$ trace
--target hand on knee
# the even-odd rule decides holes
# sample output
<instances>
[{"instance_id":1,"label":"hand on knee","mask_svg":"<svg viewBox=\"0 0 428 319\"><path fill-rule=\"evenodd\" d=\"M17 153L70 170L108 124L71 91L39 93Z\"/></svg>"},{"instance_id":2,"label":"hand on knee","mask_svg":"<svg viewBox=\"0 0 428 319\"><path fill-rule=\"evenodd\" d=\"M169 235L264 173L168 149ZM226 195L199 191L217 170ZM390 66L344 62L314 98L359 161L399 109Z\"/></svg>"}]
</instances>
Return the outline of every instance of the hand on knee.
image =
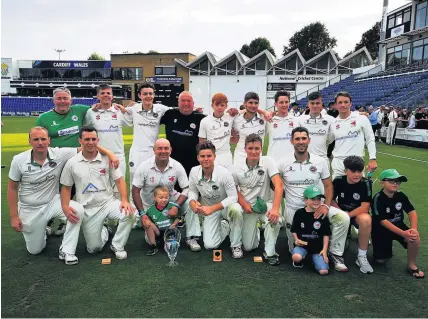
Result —
<instances>
[{"instance_id":1,"label":"hand on knee","mask_svg":"<svg viewBox=\"0 0 428 319\"><path fill-rule=\"evenodd\" d=\"M321 269L320 271L319 269L319 274L322 275L328 275L328 270L326 269Z\"/></svg>"},{"instance_id":2,"label":"hand on knee","mask_svg":"<svg viewBox=\"0 0 428 319\"><path fill-rule=\"evenodd\" d=\"M293 262L298 263L302 261L303 259L302 255L295 253L297 254L293 254L292 257Z\"/></svg>"}]
</instances>

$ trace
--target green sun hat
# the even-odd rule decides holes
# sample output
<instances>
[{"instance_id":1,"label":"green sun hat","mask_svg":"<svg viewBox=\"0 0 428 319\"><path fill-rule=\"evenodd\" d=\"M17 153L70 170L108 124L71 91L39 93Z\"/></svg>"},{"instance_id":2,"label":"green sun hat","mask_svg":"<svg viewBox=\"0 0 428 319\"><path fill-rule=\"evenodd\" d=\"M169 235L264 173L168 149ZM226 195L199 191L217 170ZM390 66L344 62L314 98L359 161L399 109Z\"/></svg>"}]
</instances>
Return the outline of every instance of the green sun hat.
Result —
<instances>
[{"instance_id":1,"label":"green sun hat","mask_svg":"<svg viewBox=\"0 0 428 319\"><path fill-rule=\"evenodd\" d=\"M407 182L408 180L406 176L399 174L399 172L395 169L387 169L383 171L382 171L379 178L380 180L381 181L382 181L386 179L395 180L399 180L402 182Z\"/></svg>"},{"instance_id":2,"label":"green sun hat","mask_svg":"<svg viewBox=\"0 0 428 319\"><path fill-rule=\"evenodd\" d=\"M252 209L255 213L260 214L265 214L267 211L267 206L265 202L261 197L257 197L256 203L252 206Z\"/></svg>"},{"instance_id":3,"label":"green sun hat","mask_svg":"<svg viewBox=\"0 0 428 319\"><path fill-rule=\"evenodd\" d=\"M323 193L320 188L319 188L315 186L309 186L304 190L304 194L303 194L305 199L312 199L316 197L318 197L325 198L325 197Z\"/></svg>"}]
</instances>

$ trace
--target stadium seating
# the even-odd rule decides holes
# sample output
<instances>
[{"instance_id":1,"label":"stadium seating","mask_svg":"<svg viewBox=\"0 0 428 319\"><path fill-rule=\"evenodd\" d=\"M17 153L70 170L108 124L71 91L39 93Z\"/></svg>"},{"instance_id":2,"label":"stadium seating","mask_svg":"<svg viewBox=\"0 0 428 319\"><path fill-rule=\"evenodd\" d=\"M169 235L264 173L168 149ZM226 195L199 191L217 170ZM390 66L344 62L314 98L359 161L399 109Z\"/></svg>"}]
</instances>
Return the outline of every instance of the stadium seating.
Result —
<instances>
[{"instance_id":1,"label":"stadium seating","mask_svg":"<svg viewBox=\"0 0 428 319\"><path fill-rule=\"evenodd\" d=\"M376 106L387 104L397 105L409 98L424 91L428 91L428 72L419 72L407 74L399 74L392 76L356 80L354 76L351 76L326 88L321 91L325 105L330 101L334 101L335 94L340 91L346 91L350 93L353 98L353 106L356 107L371 105ZM305 107L308 101L306 97L296 102L300 105Z\"/></svg>"},{"instance_id":2,"label":"stadium seating","mask_svg":"<svg viewBox=\"0 0 428 319\"><path fill-rule=\"evenodd\" d=\"M45 112L53 108L54 104L52 98L16 97L1 97L1 112L21 112L25 113L36 112ZM97 103L98 99L84 98L86 99L73 98L73 104L78 104L91 105Z\"/></svg>"}]
</instances>

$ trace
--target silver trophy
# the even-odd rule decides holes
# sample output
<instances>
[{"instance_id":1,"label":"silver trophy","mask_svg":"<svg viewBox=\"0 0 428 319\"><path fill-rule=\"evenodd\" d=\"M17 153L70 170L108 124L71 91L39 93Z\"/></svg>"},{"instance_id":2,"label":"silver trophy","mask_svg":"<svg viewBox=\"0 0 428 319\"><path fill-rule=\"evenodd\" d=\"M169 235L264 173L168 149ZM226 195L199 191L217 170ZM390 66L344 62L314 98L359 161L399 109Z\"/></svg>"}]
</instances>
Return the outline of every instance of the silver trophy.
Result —
<instances>
[{"instance_id":1,"label":"silver trophy","mask_svg":"<svg viewBox=\"0 0 428 319\"><path fill-rule=\"evenodd\" d=\"M178 229L174 228L175 229L169 229L165 231L164 236L164 249L167 254L170 261L167 266L176 266L178 263L175 261L178 251L180 245L181 235L180 231Z\"/></svg>"}]
</instances>

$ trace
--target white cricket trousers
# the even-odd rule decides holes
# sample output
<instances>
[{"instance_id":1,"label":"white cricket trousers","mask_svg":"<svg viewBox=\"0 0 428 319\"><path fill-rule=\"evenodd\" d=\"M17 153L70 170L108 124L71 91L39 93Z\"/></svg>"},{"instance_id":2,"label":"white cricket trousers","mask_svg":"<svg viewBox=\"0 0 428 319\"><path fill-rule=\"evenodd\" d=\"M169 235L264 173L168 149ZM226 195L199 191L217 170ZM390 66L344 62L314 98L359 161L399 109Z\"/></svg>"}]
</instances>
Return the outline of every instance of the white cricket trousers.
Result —
<instances>
[{"instance_id":1,"label":"white cricket trousers","mask_svg":"<svg viewBox=\"0 0 428 319\"><path fill-rule=\"evenodd\" d=\"M329 251L331 253L340 256L342 256L344 252L350 221L349 215L345 212L339 209L334 207L330 207L327 217L329 218L331 229L332 234L330 238ZM285 217L286 227L286 231L288 238L288 242L290 254L294 247L294 239L290 230L296 209L293 209L287 206Z\"/></svg>"},{"instance_id":2,"label":"white cricket trousers","mask_svg":"<svg viewBox=\"0 0 428 319\"><path fill-rule=\"evenodd\" d=\"M237 211L233 219L230 217L229 210L233 205L229 206L208 216L203 217L202 228L204 247L207 249L216 249L229 234L231 245L231 247L242 247L242 237L243 217L241 212ZM188 238L193 236L197 237L201 237L201 226L199 220L199 215L194 213L190 208L186 215L186 237ZM228 223L222 222L222 221L227 219Z\"/></svg>"},{"instance_id":3,"label":"white cricket trousers","mask_svg":"<svg viewBox=\"0 0 428 319\"><path fill-rule=\"evenodd\" d=\"M79 220L76 224L68 223L62 244L62 251L71 254L75 254L80 228L82 227L84 236L86 241L87 249L89 253L95 253L102 250L108 239L108 233L106 229L103 225L106 218L119 221L118 227L111 244L118 250L123 250L126 244L133 224L135 219L134 215L124 215L120 210L120 201L115 199L111 199L104 204L103 206L86 208L83 214L79 216ZM70 236L69 241L64 240Z\"/></svg>"},{"instance_id":4,"label":"white cricket trousers","mask_svg":"<svg viewBox=\"0 0 428 319\"><path fill-rule=\"evenodd\" d=\"M396 128L396 122L390 122L388 128L387 126L387 131L386 144L395 144L394 137L393 139Z\"/></svg>"},{"instance_id":5,"label":"white cricket trousers","mask_svg":"<svg viewBox=\"0 0 428 319\"><path fill-rule=\"evenodd\" d=\"M216 152L215 164L218 165L220 165L227 168L227 169L231 170L233 166L233 162L232 153L229 151L223 151L219 152Z\"/></svg>"},{"instance_id":6,"label":"white cricket trousers","mask_svg":"<svg viewBox=\"0 0 428 319\"><path fill-rule=\"evenodd\" d=\"M332 174L332 180L333 180L338 177L346 175L344 171L345 169L343 162L345 158L338 158L334 157L332 160L331 164Z\"/></svg>"},{"instance_id":7,"label":"white cricket trousers","mask_svg":"<svg viewBox=\"0 0 428 319\"><path fill-rule=\"evenodd\" d=\"M132 191L133 179L136 171L139 165L144 161L152 157L154 154L152 149L147 150L149 151L137 152L139 151L130 150L129 155L129 167L130 179L129 183L130 187L130 203L133 205Z\"/></svg>"},{"instance_id":8,"label":"white cricket trousers","mask_svg":"<svg viewBox=\"0 0 428 319\"><path fill-rule=\"evenodd\" d=\"M125 155L124 153L115 153L119 160L120 161L119 166L121 172L123 175L125 181L126 179L126 173L127 165ZM119 192L117 188L114 180L111 180L111 184L114 192L114 197L119 200L120 200L120 196Z\"/></svg>"},{"instance_id":9,"label":"white cricket trousers","mask_svg":"<svg viewBox=\"0 0 428 319\"><path fill-rule=\"evenodd\" d=\"M281 217L280 220L277 224L271 224L268 220L266 214L258 214L254 213L248 214L244 212L240 204L236 203L231 205L230 210L238 210L243 216L242 240L243 248L244 250L249 251L253 250L259 247L260 237L260 231L257 226L258 219L262 220L264 231L265 245L264 249L268 257L269 256L274 256L276 252L275 248L280 229L283 221ZM272 207L273 203L269 202L265 202L269 211Z\"/></svg>"},{"instance_id":10,"label":"white cricket trousers","mask_svg":"<svg viewBox=\"0 0 428 319\"><path fill-rule=\"evenodd\" d=\"M54 218L59 218L65 222L66 218L62 210L62 208L59 193L49 203L34 209L24 208L20 207L18 214L23 226L23 234L26 244L27 251L31 254L39 254L46 247L46 227L49 221ZM82 205L74 201L70 201L70 206L83 215L84 209ZM68 239L64 234L64 240ZM68 221L67 228L70 224Z\"/></svg>"}]
</instances>

